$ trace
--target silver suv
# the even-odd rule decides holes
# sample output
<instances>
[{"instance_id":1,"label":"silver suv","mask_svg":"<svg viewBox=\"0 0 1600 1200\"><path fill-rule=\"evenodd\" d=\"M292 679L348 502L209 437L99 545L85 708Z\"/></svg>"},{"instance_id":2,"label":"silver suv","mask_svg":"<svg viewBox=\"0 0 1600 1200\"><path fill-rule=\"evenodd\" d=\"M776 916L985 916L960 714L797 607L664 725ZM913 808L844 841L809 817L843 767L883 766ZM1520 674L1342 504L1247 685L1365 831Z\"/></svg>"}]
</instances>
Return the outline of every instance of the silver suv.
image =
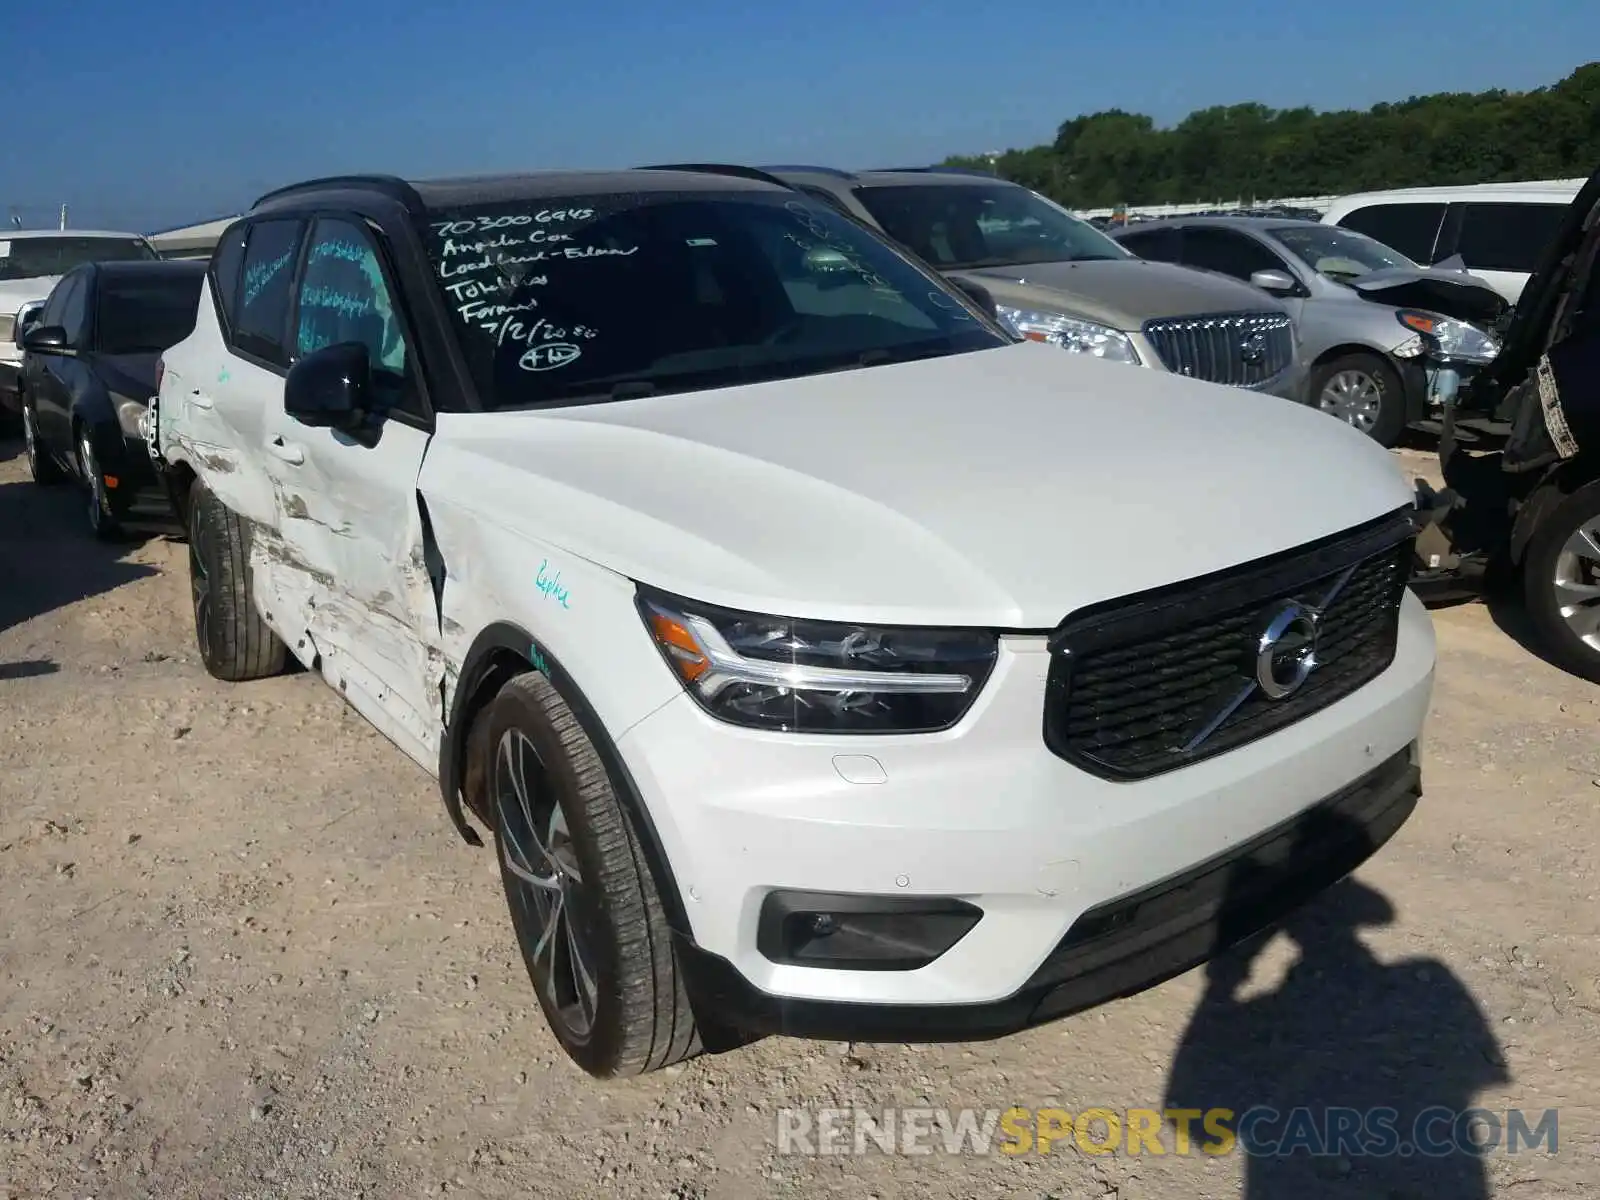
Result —
<instances>
[{"instance_id":1,"label":"silver suv","mask_svg":"<svg viewBox=\"0 0 1600 1200\"><path fill-rule=\"evenodd\" d=\"M993 176L943 168L848 172L813 166L763 168L784 182L885 233L958 283L979 285L994 298L1000 316L1028 338L1056 343L1065 349L1303 401L1306 382L1294 323L1284 306L1255 288L1207 273L1141 259L1041 195Z\"/></svg>"}]
</instances>

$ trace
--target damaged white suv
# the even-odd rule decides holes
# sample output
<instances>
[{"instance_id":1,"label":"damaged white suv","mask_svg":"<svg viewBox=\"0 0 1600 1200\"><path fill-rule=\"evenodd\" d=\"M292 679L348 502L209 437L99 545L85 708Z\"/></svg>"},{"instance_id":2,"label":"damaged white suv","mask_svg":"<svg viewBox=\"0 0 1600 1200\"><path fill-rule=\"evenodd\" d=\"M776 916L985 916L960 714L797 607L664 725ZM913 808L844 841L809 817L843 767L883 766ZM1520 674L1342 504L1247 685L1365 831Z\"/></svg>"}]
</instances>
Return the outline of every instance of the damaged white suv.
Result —
<instances>
[{"instance_id":1,"label":"damaged white suv","mask_svg":"<svg viewBox=\"0 0 1600 1200\"><path fill-rule=\"evenodd\" d=\"M360 177L311 182L265 196L218 245L194 334L168 352L150 433L190 532L195 625L206 666L223 679L259 678L299 658L440 781L446 808L467 842L491 829L516 931L543 1010L571 1057L597 1076L636 1073L766 1033L894 1041L998 1035L1152 985L1264 926L1362 862L1403 823L1421 792L1416 746L1430 697L1435 650L1430 620L1407 588L1413 498L1386 454L1354 429L1273 398L1098 361L1009 336L983 305L857 224L754 170L704 167L422 182Z\"/></svg>"}]
</instances>

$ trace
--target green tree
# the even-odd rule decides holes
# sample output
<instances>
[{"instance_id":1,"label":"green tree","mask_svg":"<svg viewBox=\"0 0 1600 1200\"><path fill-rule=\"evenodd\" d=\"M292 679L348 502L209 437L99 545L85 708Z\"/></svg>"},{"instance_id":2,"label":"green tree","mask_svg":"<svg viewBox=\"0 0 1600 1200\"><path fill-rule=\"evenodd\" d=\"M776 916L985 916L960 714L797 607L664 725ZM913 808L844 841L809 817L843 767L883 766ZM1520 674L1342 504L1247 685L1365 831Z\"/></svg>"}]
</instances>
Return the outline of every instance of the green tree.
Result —
<instances>
[{"instance_id":1,"label":"green tree","mask_svg":"<svg viewBox=\"0 0 1600 1200\"><path fill-rule=\"evenodd\" d=\"M1307 107L1276 110L1255 102L1196 110L1170 129L1159 129L1148 115L1113 109L1073 117L1059 125L1053 142L1004 152L993 164L996 173L1075 207L1316 195L1389 187L1587 176L1600 166L1600 62L1591 62L1551 87L1522 92L1441 93L1375 105L1366 111L1317 112ZM946 162L990 170L989 156L954 156Z\"/></svg>"}]
</instances>

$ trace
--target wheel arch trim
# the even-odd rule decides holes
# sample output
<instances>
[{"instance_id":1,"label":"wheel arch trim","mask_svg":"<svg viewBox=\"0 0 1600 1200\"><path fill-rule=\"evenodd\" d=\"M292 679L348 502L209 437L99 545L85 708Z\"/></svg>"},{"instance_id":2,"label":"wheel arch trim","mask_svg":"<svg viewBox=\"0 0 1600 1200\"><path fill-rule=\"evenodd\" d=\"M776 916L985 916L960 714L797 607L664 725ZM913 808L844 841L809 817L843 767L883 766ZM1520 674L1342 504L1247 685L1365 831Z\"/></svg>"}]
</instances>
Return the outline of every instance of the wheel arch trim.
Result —
<instances>
[{"instance_id":1,"label":"wheel arch trim","mask_svg":"<svg viewBox=\"0 0 1600 1200\"><path fill-rule=\"evenodd\" d=\"M438 775L444 807L459 835L471 845L483 846L483 839L469 822L464 796L468 737L475 718L511 676L531 671L542 673L572 710L604 765L610 782L637 835L672 929L687 936L691 931L682 898L657 829L617 745L576 682L554 655L522 627L507 620L490 624L476 635L462 663L440 746Z\"/></svg>"}]
</instances>

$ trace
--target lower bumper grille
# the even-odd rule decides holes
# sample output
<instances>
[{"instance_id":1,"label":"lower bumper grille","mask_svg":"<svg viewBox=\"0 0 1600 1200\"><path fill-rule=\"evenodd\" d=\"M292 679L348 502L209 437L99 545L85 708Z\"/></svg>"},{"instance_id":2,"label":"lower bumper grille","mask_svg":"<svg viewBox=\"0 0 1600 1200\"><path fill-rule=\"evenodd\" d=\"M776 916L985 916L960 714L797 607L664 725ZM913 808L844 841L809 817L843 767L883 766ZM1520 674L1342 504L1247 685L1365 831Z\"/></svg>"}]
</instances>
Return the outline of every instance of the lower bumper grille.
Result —
<instances>
[{"instance_id":1,"label":"lower bumper grille","mask_svg":"<svg viewBox=\"0 0 1600 1200\"><path fill-rule=\"evenodd\" d=\"M1252 387L1268 382L1290 366L1294 356L1294 331L1291 319L1283 313L1235 313L1194 317L1158 319L1146 322L1142 330L1168 371L1211 382L1234 386Z\"/></svg>"},{"instance_id":2,"label":"lower bumper grille","mask_svg":"<svg viewBox=\"0 0 1600 1200\"><path fill-rule=\"evenodd\" d=\"M1058 985L1044 1000L1034 1019L1052 1017L1143 988L1167 978L1274 924L1360 866L1402 826L1415 809L1421 791L1420 772L1409 750L1402 751L1359 780L1286 823L1176 877L1083 913L1030 979L1027 988Z\"/></svg>"},{"instance_id":3,"label":"lower bumper grille","mask_svg":"<svg viewBox=\"0 0 1600 1200\"><path fill-rule=\"evenodd\" d=\"M1320 711L1355 691L1389 667L1396 651L1399 610L1410 566L1415 529L1410 508L1345 534L1234 570L1087 609L1069 618L1052 637L1044 723L1045 740L1053 752L1084 770L1111 780L1148 778L1242 745Z\"/></svg>"}]
</instances>

